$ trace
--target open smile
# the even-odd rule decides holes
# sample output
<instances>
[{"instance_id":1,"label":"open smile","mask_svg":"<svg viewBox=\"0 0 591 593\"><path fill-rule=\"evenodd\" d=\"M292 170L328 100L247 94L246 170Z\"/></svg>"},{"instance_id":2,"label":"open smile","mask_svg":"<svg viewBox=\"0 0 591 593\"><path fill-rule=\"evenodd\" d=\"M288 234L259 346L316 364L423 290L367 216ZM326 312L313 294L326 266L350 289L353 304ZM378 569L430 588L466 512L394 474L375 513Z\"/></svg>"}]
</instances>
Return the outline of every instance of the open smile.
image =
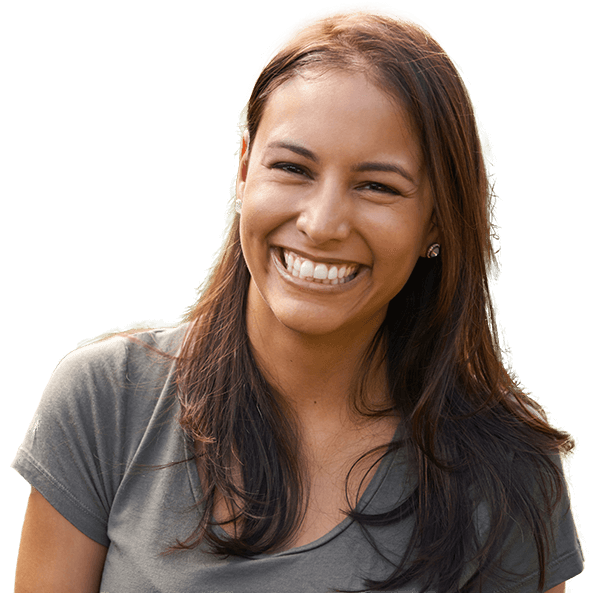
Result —
<instances>
[{"instance_id":1,"label":"open smile","mask_svg":"<svg viewBox=\"0 0 591 593\"><path fill-rule=\"evenodd\" d=\"M359 264L343 264L318 262L305 258L294 252L282 249L282 257L283 263L287 271L294 277L324 284L342 284L351 281L355 276L359 268Z\"/></svg>"},{"instance_id":2,"label":"open smile","mask_svg":"<svg viewBox=\"0 0 591 593\"><path fill-rule=\"evenodd\" d=\"M285 248L273 248L272 252L277 266L280 272L299 283L304 283L310 285L316 285L319 289L321 285L335 286L349 284L359 275L360 271L364 267L357 263L327 262L320 262L309 259Z\"/></svg>"}]
</instances>

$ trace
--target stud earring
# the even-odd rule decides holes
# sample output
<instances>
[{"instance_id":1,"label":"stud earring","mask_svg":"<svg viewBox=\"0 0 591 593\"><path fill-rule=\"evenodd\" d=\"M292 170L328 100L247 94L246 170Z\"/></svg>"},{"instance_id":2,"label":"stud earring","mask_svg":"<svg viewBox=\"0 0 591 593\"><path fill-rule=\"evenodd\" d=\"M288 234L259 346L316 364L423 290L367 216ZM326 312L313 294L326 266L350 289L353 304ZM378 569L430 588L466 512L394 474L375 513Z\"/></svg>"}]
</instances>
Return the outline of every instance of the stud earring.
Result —
<instances>
[{"instance_id":1,"label":"stud earring","mask_svg":"<svg viewBox=\"0 0 591 593\"><path fill-rule=\"evenodd\" d=\"M436 258L440 253L440 246L438 243L434 243L428 249L426 257L431 259L432 258Z\"/></svg>"},{"instance_id":2,"label":"stud earring","mask_svg":"<svg viewBox=\"0 0 591 593\"><path fill-rule=\"evenodd\" d=\"M236 199L235 204L235 211L239 214L241 213L242 207L242 200L240 199Z\"/></svg>"}]
</instances>

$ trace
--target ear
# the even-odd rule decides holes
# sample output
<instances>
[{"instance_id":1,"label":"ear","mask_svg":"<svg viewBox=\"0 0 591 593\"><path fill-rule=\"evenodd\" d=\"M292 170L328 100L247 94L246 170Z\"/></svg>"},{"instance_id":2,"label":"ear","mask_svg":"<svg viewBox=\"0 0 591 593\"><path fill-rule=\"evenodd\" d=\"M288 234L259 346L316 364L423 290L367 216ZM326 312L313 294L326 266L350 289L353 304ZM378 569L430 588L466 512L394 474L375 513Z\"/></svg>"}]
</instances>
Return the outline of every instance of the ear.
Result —
<instances>
[{"instance_id":1,"label":"ear","mask_svg":"<svg viewBox=\"0 0 591 593\"><path fill-rule=\"evenodd\" d=\"M431 219L429 228L426 239L426 244L421 255L424 257L427 257L427 252L431 246L435 243L441 243L440 238L440 234L435 212L433 212Z\"/></svg>"},{"instance_id":2,"label":"ear","mask_svg":"<svg viewBox=\"0 0 591 593\"><path fill-rule=\"evenodd\" d=\"M248 131L245 131L241 140L239 164L236 185L236 198L241 200L243 193L247 175L250 152L249 147L250 149L249 135Z\"/></svg>"}]
</instances>

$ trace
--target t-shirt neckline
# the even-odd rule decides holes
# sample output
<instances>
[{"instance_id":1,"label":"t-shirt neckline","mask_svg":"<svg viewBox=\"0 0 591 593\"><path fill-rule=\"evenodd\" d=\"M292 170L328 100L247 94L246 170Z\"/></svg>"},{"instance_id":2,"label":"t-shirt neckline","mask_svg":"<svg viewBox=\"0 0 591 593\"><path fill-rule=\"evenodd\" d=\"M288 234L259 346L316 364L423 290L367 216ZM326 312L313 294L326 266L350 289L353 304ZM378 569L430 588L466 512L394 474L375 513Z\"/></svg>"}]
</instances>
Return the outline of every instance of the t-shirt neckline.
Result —
<instances>
[{"instance_id":1,"label":"t-shirt neckline","mask_svg":"<svg viewBox=\"0 0 591 593\"><path fill-rule=\"evenodd\" d=\"M359 512L364 511L375 496L394 462L397 451L387 451L379 462L377 469L361 496L355 508ZM277 552L255 556L250 559L279 557L307 552L325 545L346 530L353 522L351 516L347 516L328 532L319 538L306 544ZM201 492L200 481L195 463L189 461L186 465L189 480L195 502L199 500L199 493ZM404 431L403 425L401 421L395 431L391 443L402 440ZM223 536L226 532L216 524L213 528L217 535ZM185 450L188 458L193 454L189 449L187 441L185 439Z\"/></svg>"}]
</instances>

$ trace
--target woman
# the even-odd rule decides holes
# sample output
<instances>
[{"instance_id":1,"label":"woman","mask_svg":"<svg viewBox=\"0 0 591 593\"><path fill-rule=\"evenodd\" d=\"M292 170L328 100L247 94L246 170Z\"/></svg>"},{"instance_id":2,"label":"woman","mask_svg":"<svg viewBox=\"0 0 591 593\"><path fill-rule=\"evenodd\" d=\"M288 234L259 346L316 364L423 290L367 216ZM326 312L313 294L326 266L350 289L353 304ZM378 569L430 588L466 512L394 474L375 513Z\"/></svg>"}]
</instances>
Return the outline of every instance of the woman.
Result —
<instances>
[{"instance_id":1,"label":"woman","mask_svg":"<svg viewBox=\"0 0 591 593\"><path fill-rule=\"evenodd\" d=\"M72 353L57 368L14 464L33 486L24 526L17 575L17 590L102 591L312 591L351 590L428 591L564 591L564 581L582 571L582 560L560 466L560 455L572 449L572 439L548 425L542 410L520 390L502 365L486 277L492 263L489 187L470 101L455 68L434 40L416 25L359 13L329 18L310 26L287 45L262 72L250 98L238 172L235 217L224 248L201 297L181 327L110 339Z\"/></svg>"}]
</instances>

